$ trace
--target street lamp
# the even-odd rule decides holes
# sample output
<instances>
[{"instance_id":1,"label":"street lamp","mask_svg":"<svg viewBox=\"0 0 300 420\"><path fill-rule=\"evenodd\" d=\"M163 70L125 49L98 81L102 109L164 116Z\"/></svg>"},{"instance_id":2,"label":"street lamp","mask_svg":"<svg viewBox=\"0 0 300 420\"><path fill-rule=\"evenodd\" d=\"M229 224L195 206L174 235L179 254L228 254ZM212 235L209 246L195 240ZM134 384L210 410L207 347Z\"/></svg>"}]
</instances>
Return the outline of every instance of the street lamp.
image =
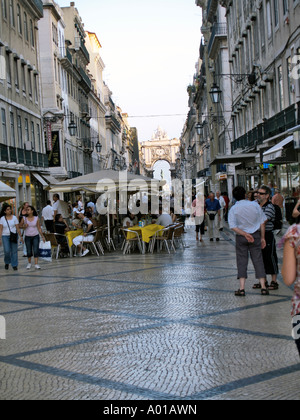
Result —
<instances>
[{"instance_id":1,"label":"street lamp","mask_svg":"<svg viewBox=\"0 0 300 420\"><path fill-rule=\"evenodd\" d=\"M213 104L217 104L220 103L221 94L222 92L219 87L216 83L213 83L213 85L209 93L211 97L212 102Z\"/></svg>"},{"instance_id":2,"label":"street lamp","mask_svg":"<svg viewBox=\"0 0 300 420\"><path fill-rule=\"evenodd\" d=\"M76 136L77 130L77 126L75 122L73 121L75 120L71 120L71 121L68 127L69 132L72 137Z\"/></svg>"},{"instance_id":3,"label":"street lamp","mask_svg":"<svg viewBox=\"0 0 300 420\"><path fill-rule=\"evenodd\" d=\"M95 148L96 146L96 150L98 154L101 154L102 146L100 142L99 141L97 142Z\"/></svg>"},{"instance_id":4,"label":"street lamp","mask_svg":"<svg viewBox=\"0 0 300 420\"><path fill-rule=\"evenodd\" d=\"M187 150L189 156L191 156L193 152L193 149L190 145Z\"/></svg>"},{"instance_id":5,"label":"street lamp","mask_svg":"<svg viewBox=\"0 0 300 420\"><path fill-rule=\"evenodd\" d=\"M195 129L196 127L197 134L200 135L201 133L201 129L202 131L203 125L201 123L197 123Z\"/></svg>"}]
</instances>

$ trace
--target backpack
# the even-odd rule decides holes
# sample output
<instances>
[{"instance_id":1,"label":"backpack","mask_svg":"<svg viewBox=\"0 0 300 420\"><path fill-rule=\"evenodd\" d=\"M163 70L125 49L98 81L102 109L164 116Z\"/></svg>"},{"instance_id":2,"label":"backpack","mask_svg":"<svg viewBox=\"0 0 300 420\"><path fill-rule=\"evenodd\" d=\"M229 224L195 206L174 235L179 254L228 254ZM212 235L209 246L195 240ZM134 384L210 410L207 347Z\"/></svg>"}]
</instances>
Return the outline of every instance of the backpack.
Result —
<instances>
[{"instance_id":1,"label":"backpack","mask_svg":"<svg viewBox=\"0 0 300 420\"><path fill-rule=\"evenodd\" d=\"M274 204L273 205L275 209L275 215L274 226L273 230L281 230L283 226L283 218L281 209L278 205Z\"/></svg>"}]
</instances>

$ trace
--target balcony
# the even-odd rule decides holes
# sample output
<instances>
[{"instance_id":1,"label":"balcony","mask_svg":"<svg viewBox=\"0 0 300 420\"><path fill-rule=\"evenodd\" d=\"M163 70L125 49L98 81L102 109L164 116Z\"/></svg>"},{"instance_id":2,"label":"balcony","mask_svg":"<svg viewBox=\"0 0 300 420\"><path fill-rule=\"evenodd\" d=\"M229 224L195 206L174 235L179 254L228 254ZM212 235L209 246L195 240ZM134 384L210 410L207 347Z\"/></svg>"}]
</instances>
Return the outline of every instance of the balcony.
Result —
<instances>
[{"instance_id":1,"label":"balcony","mask_svg":"<svg viewBox=\"0 0 300 420\"><path fill-rule=\"evenodd\" d=\"M43 16L43 2L40 0L29 0L29 3L31 3L31 5L36 11L39 18L42 18Z\"/></svg>"},{"instance_id":2,"label":"balcony","mask_svg":"<svg viewBox=\"0 0 300 420\"><path fill-rule=\"evenodd\" d=\"M259 125L252 130L237 139L232 142L232 153L239 149L245 150L254 148L258 145L263 143L263 141L279 135L285 132L299 124L299 119L297 122L296 114L297 116L296 105L292 105L264 122L264 123ZM299 113L299 103L298 104L298 115Z\"/></svg>"},{"instance_id":3,"label":"balcony","mask_svg":"<svg viewBox=\"0 0 300 420\"><path fill-rule=\"evenodd\" d=\"M213 26L211 36L208 45L208 53L210 58L213 58L215 55L219 45L219 41L223 39L227 39L227 24L225 23L215 23Z\"/></svg>"},{"instance_id":4,"label":"balcony","mask_svg":"<svg viewBox=\"0 0 300 420\"><path fill-rule=\"evenodd\" d=\"M90 56L88 51L83 40L79 37L76 37L75 40L75 47L76 49L80 49L83 54L88 62L90 62Z\"/></svg>"},{"instance_id":5,"label":"balcony","mask_svg":"<svg viewBox=\"0 0 300 420\"><path fill-rule=\"evenodd\" d=\"M32 151L28 151L20 148L10 147L4 144L0 144L0 161L4 161L8 163L12 163L23 164L27 166L40 167L44 168L48 168L48 159L47 155L46 155Z\"/></svg>"},{"instance_id":6,"label":"balcony","mask_svg":"<svg viewBox=\"0 0 300 420\"><path fill-rule=\"evenodd\" d=\"M82 78L83 79L79 82L84 89L87 93L91 91L92 85L90 78L88 76L85 71L81 66L79 70Z\"/></svg>"}]
</instances>

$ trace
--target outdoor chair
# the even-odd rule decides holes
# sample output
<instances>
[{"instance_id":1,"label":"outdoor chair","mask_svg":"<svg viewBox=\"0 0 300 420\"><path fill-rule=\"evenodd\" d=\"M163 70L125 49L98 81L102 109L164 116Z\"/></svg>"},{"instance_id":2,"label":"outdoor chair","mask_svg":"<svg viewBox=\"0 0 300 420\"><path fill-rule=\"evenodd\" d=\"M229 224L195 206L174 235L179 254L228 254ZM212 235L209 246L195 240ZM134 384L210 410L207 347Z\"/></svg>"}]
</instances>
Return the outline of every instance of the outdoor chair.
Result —
<instances>
[{"instance_id":1,"label":"outdoor chair","mask_svg":"<svg viewBox=\"0 0 300 420\"><path fill-rule=\"evenodd\" d=\"M123 229L120 230L123 232L124 237L124 241L122 246L123 254L130 253L133 248L137 245L141 253L143 253L143 249L140 237L138 232L123 228ZM130 239L128 239L128 233L129 233L135 236L134 237Z\"/></svg>"},{"instance_id":2,"label":"outdoor chair","mask_svg":"<svg viewBox=\"0 0 300 420\"><path fill-rule=\"evenodd\" d=\"M164 244L169 254L170 254L170 249L169 245L170 243L172 249L175 251L175 248L172 242L172 238L173 232L174 229L172 225L167 227L156 232L154 236L152 238L149 245L149 252L153 253L155 248L155 244L157 244L157 251L161 251Z\"/></svg>"},{"instance_id":3,"label":"outdoor chair","mask_svg":"<svg viewBox=\"0 0 300 420\"><path fill-rule=\"evenodd\" d=\"M63 242L65 241L65 247L68 248L69 255L72 256L72 252L69 246L68 241L66 236L61 234L55 233L45 233L44 236L46 241L51 243L52 253L53 257L54 255L56 259L58 259L62 249Z\"/></svg>"},{"instance_id":4,"label":"outdoor chair","mask_svg":"<svg viewBox=\"0 0 300 420\"><path fill-rule=\"evenodd\" d=\"M90 233L88 234L94 234L94 239L92 242L88 241L87 242L83 236L83 240L81 243L81 254L84 245L88 247L93 252L99 257L101 252L103 256L104 255L104 251L103 247L101 243L102 234L102 230L101 229L97 229L97 230Z\"/></svg>"},{"instance_id":5,"label":"outdoor chair","mask_svg":"<svg viewBox=\"0 0 300 420\"><path fill-rule=\"evenodd\" d=\"M172 239L172 243L174 247L175 247L177 243L180 243L184 249L185 247L185 245L183 239L184 229L184 225L180 223L178 224L176 224L173 231Z\"/></svg>"}]
</instances>

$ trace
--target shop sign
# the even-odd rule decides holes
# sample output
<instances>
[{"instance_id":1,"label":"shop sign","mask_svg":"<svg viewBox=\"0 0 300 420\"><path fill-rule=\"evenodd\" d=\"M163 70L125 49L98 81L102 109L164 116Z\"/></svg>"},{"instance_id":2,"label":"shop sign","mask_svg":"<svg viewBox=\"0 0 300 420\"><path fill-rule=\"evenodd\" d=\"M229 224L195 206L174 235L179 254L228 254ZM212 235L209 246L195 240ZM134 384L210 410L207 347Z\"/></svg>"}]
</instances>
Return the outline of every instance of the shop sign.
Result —
<instances>
[{"instance_id":1,"label":"shop sign","mask_svg":"<svg viewBox=\"0 0 300 420\"><path fill-rule=\"evenodd\" d=\"M25 181L28 186L30 183L30 175L25 175ZM21 174L18 178L18 182L19 184L23 184L23 177Z\"/></svg>"},{"instance_id":2,"label":"shop sign","mask_svg":"<svg viewBox=\"0 0 300 420\"><path fill-rule=\"evenodd\" d=\"M46 128L46 141L47 151L52 151L52 126L50 121L47 121Z\"/></svg>"},{"instance_id":3,"label":"shop sign","mask_svg":"<svg viewBox=\"0 0 300 420\"><path fill-rule=\"evenodd\" d=\"M52 131L51 136L52 150L47 152L48 155L49 167L60 167L61 165L60 148L60 144L59 131Z\"/></svg>"}]
</instances>

